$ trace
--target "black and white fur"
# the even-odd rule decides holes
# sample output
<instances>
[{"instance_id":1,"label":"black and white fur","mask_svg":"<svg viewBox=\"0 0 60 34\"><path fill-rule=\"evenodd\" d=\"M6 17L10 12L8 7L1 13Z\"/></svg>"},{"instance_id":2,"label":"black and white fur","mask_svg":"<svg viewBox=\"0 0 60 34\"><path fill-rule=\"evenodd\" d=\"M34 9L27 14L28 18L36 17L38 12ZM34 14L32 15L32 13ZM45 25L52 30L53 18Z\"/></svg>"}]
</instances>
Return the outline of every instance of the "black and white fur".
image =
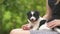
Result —
<instances>
[{"instance_id":1,"label":"black and white fur","mask_svg":"<svg viewBox=\"0 0 60 34\"><path fill-rule=\"evenodd\" d=\"M47 27L47 20L39 16L39 12L37 11L30 11L27 13L29 25L28 27L29 27L33 26L32 30L38 30L36 29L40 30L44 29L49 30L53 30ZM54 28L54 30L60 33L60 29L58 28Z\"/></svg>"}]
</instances>

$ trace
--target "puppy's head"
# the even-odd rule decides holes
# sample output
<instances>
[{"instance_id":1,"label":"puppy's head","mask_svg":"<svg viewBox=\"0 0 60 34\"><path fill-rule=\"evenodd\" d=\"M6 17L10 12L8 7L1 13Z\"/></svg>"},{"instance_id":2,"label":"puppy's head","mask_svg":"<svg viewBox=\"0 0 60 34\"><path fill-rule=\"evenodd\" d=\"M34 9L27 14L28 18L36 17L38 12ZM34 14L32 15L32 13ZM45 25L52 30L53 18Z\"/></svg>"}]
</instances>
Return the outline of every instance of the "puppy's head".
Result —
<instances>
[{"instance_id":1,"label":"puppy's head","mask_svg":"<svg viewBox=\"0 0 60 34\"><path fill-rule=\"evenodd\" d=\"M27 16L29 20L29 21L34 22L38 20L39 18L39 12L37 11L29 11L27 14Z\"/></svg>"}]
</instances>

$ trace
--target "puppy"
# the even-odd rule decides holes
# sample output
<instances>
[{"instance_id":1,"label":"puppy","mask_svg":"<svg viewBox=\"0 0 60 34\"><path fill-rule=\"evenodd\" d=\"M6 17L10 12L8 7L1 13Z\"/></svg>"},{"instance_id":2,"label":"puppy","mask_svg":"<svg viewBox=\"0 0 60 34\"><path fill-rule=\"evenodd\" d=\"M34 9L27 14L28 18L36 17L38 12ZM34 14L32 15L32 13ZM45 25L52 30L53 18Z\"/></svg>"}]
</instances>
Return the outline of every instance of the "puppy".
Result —
<instances>
[{"instance_id":1,"label":"puppy","mask_svg":"<svg viewBox=\"0 0 60 34\"><path fill-rule=\"evenodd\" d=\"M41 17L40 18L40 13L37 11L29 11L27 14L28 17L29 27L32 27L32 30L36 30L39 29L37 30L41 29L39 30L44 29L40 26L44 24L45 24L46 20ZM48 29L50 28L44 27ZM41 28L40 29L40 27L41 27Z\"/></svg>"},{"instance_id":2,"label":"puppy","mask_svg":"<svg viewBox=\"0 0 60 34\"><path fill-rule=\"evenodd\" d=\"M52 29L47 27L47 21L49 21L45 19L41 17L40 18L40 13L37 11L29 11L27 14L29 25L28 27L31 27L32 30L40 30L44 29L48 30L52 30ZM55 29L54 27L54 30L60 33L60 29L56 27Z\"/></svg>"}]
</instances>

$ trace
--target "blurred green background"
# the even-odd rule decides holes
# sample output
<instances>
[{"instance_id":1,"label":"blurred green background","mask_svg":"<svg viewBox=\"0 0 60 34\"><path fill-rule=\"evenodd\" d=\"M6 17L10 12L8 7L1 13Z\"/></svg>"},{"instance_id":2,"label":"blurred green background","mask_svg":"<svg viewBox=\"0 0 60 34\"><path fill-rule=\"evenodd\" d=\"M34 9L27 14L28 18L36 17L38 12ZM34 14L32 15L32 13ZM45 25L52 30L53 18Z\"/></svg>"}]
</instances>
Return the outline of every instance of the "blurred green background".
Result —
<instances>
[{"instance_id":1,"label":"blurred green background","mask_svg":"<svg viewBox=\"0 0 60 34\"><path fill-rule=\"evenodd\" d=\"M45 14L46 8L46 0L0 0L0 34L9 34L11 30L17 28L21 28L21 26L29 22L27 22L27 17L26 13L31 10L35 10L39 11L41 16L43 16Z\"/></svg>"}]
</instances>

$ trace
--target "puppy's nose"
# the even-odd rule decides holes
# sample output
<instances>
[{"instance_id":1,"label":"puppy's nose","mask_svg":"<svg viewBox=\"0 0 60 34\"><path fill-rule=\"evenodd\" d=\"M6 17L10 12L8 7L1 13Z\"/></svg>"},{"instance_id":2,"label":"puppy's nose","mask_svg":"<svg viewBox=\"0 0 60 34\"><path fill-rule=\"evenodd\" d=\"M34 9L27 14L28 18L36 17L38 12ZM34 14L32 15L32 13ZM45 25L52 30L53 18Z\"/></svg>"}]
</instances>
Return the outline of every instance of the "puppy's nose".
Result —
<instances>
[{"instance_id":1,"label":"puppy's nose","mask_svg":"<svg viewBox=\"0 0 60 34\"><path fill-rule=\"evenodd\" d=\"M35 19L30 19L33 20Z\"/></svg>"},{"instance_id":2,"label":"puppy's nose","mask_svg":"<svg viewBox=\"0 0 60 34\"><path fill-rule=\"evenodd\" d=\"M34 19L31 19L31 21L34 21Z\"/></svg>"}]
</instances>

